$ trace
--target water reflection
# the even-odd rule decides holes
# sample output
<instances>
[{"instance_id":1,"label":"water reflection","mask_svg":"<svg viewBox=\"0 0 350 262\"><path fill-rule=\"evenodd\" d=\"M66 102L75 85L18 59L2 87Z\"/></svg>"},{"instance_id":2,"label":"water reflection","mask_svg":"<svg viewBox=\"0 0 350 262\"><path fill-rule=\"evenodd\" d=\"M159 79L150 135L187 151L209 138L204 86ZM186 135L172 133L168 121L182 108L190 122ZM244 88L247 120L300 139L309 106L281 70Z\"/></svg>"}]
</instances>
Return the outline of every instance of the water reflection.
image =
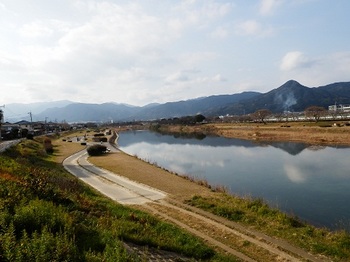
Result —
<instances>
[{"instance_id":1,"label":"water reflection","mask_svg":"<svg viewBox=\"0 0 350 262\"><path fill-rule=\"evenodd\" d=\"M350 176L349 171L350 165L349 160L350 148L317 147L310 147L306 144L286 143L263 143L234 139L228 139L220 137L206 137L202 140L191 138L177 138L173 136L142 131L122 133L119 142L122 150L151 162L155 162L159 165L180 174L185 174L206 180L213 185L225 185L232 192L243 196L248 195L265 198L270 204L277 206L283 210L294 214L317 225L335 228L340 219L350 221L350 209L348 205L350 198Z\"/></svg>"}]
</instances>

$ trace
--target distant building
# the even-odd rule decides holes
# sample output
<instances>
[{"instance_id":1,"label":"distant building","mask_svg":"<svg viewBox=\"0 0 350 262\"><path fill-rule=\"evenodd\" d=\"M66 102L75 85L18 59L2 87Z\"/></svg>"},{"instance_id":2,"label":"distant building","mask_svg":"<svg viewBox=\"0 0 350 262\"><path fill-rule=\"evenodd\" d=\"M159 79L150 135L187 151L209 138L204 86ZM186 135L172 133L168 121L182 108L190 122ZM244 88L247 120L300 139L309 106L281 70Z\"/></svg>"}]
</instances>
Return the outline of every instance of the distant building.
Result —
<instances>
[{"instance_id":1,"label":"distant building","mask_svg":"<svg viewBox=\"0 0 350 262\"><path fill-rule=\"evenodd\" d=\"M340 105L334 104L336 105L332 105L328 107L329 112L330 111L343 112L350 112L350 105L346 105L338 104Z\"/></svg>"},{"instance_id":2,"label":"distant building","mask_svg":"<svg viewBox=\"0 0 350 262\"><path fill-rule=\"evenodd\" d=\"M20 129L26 129L30 132L32 132L33 131L32 124L31 122L24 120L14 123L18 125L19 125Z\"/></svg>"}]
</instances>

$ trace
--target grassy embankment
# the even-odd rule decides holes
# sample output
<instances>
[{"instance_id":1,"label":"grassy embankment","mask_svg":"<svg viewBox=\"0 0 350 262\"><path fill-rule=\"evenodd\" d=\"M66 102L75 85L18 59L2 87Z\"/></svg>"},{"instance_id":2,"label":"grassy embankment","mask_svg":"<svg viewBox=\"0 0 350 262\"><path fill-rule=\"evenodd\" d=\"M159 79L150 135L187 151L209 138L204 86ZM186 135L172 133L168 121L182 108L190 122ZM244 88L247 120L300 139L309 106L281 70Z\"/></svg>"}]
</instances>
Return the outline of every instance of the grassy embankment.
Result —
<instances>
[{"instance_id":1,"label":"grassy embankment","mask_svg":"<svg viewBox=\"0 0 350 262\"><path fill-rule=\"evenodd\" d=\"M61 164L54 161L61 161L67 153L78 150L81 145L72 143L66 143L58 148L54 146L54 155L49 155L45 152L42 141L27 140L0 155L0 261L145 261L145 257L138 257L131 253L127 252L123 243L127 242L159 249L172 251L196 259L215 261L232 261L217 254L200 240L172 225L161 221L150 215L132 208L120 205L102 196L65 171Z\"/></svg>"}]
</instances>

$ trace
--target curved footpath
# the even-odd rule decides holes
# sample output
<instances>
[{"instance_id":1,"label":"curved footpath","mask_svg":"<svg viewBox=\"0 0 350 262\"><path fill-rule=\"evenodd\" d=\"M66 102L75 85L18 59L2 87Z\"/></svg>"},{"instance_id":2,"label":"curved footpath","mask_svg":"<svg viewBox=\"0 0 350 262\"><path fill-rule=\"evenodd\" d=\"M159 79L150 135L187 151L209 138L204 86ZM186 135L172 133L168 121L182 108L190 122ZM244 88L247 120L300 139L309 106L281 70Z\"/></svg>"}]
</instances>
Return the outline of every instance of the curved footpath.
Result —
<instances>
[{"instance_id":1,"label":"curved footpath","mask_svg":"<svg viewBox=\"0 0 350 262\"><path fill-rule=\"evenodd\" d=\"M62 162L65 169L103 194L116 201L122 204L126 204L141 205L147 202L163 199L166 195L166 194L158 190L153 189L147 186L137 183L126 178L115 174L106 170L97 167L88 162L87 159L88 155L85 149L67 158Z\"/></svg>"}]
</instances>

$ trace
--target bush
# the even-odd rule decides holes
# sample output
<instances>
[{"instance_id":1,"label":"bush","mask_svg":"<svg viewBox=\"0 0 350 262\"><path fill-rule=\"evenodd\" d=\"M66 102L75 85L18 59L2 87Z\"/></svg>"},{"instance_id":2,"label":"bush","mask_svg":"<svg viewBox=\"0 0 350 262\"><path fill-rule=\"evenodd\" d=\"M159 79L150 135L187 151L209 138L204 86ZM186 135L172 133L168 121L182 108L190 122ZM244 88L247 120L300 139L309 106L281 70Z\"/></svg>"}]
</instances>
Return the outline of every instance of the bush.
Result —
<instances>
[{"instance_id":1,"label":"bush","mask_svg":"<svg viewBox=\"0 0 350 262\"><path fill-rule=\"evenodd\" d=\"M87 150L88 154L91 156L96 156L101 155L106 152L107 148L106 146L100 145L94 145L90 146Z\"/></svg>"},{"instance_id":2,"label":"bush","mask_svg":"<svg viewBox=\"0 0 350 262\"><path fill-rule=\"evenodd\" d=\"M108 141L106 137L93 137L92 140L94 142L107 142Z\"/></svg>"},{"instance_id":3,"label":"bush","mask_svg":"<svg viewBox=\"0 0 350 262\"><path fill-rule=\"evenodd\" d=\"M33 134L27 134L26 138L30 140L33 140L34 136Z\"/></svg>"},{"instance_id":4,"label":"bush","mask_svg":"<svg viewBox=\"0 0 350 262\"><path fill-rule=\"evenodd\" d=\"M46 153L51 154L52 154L54 150L53 151L53 146L51 142L51 139L47 138L45 138L43 144L44 142L44 148L46 152Z\"/></svg>"}]
</instances>

